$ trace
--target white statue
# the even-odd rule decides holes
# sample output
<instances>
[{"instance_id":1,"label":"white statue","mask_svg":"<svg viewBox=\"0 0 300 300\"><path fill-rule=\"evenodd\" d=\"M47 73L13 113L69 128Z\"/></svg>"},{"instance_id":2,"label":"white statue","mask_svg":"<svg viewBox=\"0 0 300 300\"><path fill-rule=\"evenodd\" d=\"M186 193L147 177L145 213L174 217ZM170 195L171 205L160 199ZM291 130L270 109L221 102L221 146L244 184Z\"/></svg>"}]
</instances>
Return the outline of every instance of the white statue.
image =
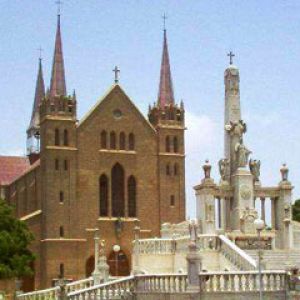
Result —
<instances>
[{"instance_id":1,"label":"white statue","mask_svg":"<svg viewBox=\"0 0 300 300\"><path fill-rule=\"evenodd\" d=\"M219 160L219 171L222 181L225 181L226 179L226 175L228 174L229 160L225 158L226 159L223 159Z\"/></svg>"},{"instance_id":2,"label":"white statue","mask_svg":"<svg viewBox=\"0 0 300 300\"><path fill-rule=\"evenodd\" d=\"M254 160L250 159L249 164L250 171L253 176L255 181L259 181L260 173L260 167L261 163L260 160Z\"/></svg>"},{"instance_id":3,"label":"white statue","mask_svg":"<svg viewBox=\"0 0 300 300\"><path fill-rule=\"evenodd\" d=\"M242 139L240 139L240 142L236 144L235 149L235 151L237 155L237 167L245 167L248 163L249 156L251 153L251 151L247 149L243 143Z\"/></svg>"}]
</instances>

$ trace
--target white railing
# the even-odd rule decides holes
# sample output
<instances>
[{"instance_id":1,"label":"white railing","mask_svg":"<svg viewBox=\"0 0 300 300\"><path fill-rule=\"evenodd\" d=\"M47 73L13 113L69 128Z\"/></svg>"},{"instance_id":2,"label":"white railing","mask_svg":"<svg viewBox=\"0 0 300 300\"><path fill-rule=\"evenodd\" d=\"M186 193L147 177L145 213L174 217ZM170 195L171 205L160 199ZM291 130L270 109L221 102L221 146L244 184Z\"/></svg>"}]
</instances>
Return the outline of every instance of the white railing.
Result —
<instances>
[{"instance_id":1,"label":"white railing","mask_svg":"<svg viewBox=\"0 0 300 300\"><path fill-rule=\"evenodd\" d=\"M134 276L129 276L124 278L97 285L77 291L72 292L67 294L67 298L76 300L95 299L100 300L115 299L118 297L125 296L129 293L134 289Z\"/></svg>"},{"instance_id":2,"label":"white railing","mask_svg":"<svg viewBox=\"0 0 300 300\"><path fill-rule=\"evenodd\" d=\"M60 288L58 285L57 287L41 290L36 291L17 295L17 299L20 300L54 300L59 298Z\"/></svg>"},{"instance_id":3,"label":"white railing","mask_svg":"<svg viewBox=\"0 0 300 300\"><path fill-rule=\"evenodd\" d=\"M257 266L255 260L251 257L244 251L234 244L233 242L223 235L219 235L220 251L228 260L240 269L243 270L256 270Z\"/></svg>"},{"instance_id":4,"label":"white railing","mask_svg":"<svg viewBox=\"0 0 300 300\"><path fill-rule=\"evenodd\" d=\"M137 241L133 241L135 249L135 254L139 253L140 254L172 254L176 252L182 252L184 253L188 251L188 246L190 238L186 236L187 237L166 238L146 239L142 239ZM203 234L198 236L197 243L197 247L200 251L205 250L217 250L218 244L218 235L207 235Z\"/></svg>"},{"instance_id":5,"label":"white railing","mask_svg":"<svg viewBox=\"0 0 300 300\"><path fill-rule=\"evenodd\" d=\"M90 278L87 278L80 280L68 283L67 285L66 283L66 292L68 293L73 291L85 289L85 288L93 286L94 282L94 281L93 277L88 277Z\"/></svg>"},{"instance_id":6,"label":"white railing","mask_svg":"<svg viewBox=\"0 0 300 300\"><path fill-rule=\"evenodd\" d=\"M136 286L137 292L141 292L145 293L150 292L173 293L179 293L187 291L187 274L156 274L154 275L136 275Z\"/></svg>"},{"instance_id":7,"label":"white railing","mask_svg":"<svg viewBox=\"0 0 300 300\"><path fill-rule=\"evenodd\" d=\"M232 292L256 292L260 290L259 281L259 276L258 271L242 271L240 272L220 272L200 273L199 277L200 281L201 291L209 293ZM272 292L285 291L287 288L286 271L262 271L262 290L265 291Z\"/></svg>"}]
</instances>

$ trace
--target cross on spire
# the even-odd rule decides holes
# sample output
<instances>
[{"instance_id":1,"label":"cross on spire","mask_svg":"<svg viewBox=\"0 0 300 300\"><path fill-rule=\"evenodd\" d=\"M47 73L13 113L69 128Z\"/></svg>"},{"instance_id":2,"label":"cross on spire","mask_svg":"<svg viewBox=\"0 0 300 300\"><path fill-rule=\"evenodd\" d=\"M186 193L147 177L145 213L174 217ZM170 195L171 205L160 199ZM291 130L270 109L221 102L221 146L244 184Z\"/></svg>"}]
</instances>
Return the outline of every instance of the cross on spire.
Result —
<instances>
[{"instance_id":1,"label":"cross on spire","mask_svg":"<svg viewBox=\"0 0 300 300\"><path fill-rule=\"evenodd\" d=\"M119 75L120 71L118 67L116 65L115 67L112 71L115 73L115 77L114 82L117 84L119 81Z\"/></svg>"},{"instance_id":2,"label":"cross on spire","mask_svg":"<svg viewBox=\"0 0 300 300\"><path fill-rule=\"evenodd\" d=\"M60 15L61 11L61 7L63 3L61 0L57 0L55 3L57 4L57 14Z\"/></svg>"},{"instance_id":3,"label":"cross on spire","mask_svg":"<svg viewBox=\"0 0 300 300\"><path fill-rule=\"evenodd\" d=\"M39 59L42 60L42 56L43 48L42 50L41 46L37 49L39 52Z\"/></svg>"},{"instance_id":4,"label":"cross on spire","mask_svg":"<svg viewBox=\"0 0 300 300\"><path fill-rule=\"evenodd\" d=\"M166 30L166 19L168 18L165 13L164 13L162 17L163 21L163 29Z\"/></svg>"},{"instance_id":5,"label":"cross on spire","mask_svg":"<svg viewBox=\"0 0 300 300\"><path fill-rule=\"evenodd\" d=\"M231 50L227 55L230 59L230 65L234 64L233 63L233 57L235 57L235 55Z\"/></svg>"}]
</instances>

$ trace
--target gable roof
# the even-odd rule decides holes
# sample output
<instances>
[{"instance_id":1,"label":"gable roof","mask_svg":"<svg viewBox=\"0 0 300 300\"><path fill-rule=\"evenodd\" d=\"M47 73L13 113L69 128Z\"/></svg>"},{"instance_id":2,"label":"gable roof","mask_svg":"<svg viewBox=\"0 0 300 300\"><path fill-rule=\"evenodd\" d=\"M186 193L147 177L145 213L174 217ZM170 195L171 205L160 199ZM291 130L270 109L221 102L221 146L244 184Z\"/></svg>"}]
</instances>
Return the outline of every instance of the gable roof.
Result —
<instances>
[{"instance_id":1,"label":"gable roof","mask_svg":"<svg viewBox=\"0 0 300 300\"><path fill-rule=\"evenodd\" d=\"M13 181L19 177L31 167L30 164L29 160L27 157L7 156L0 156L0 186L7 185L8 185L13 182Z\"/></svg>"},{"instance_id":2,"label":"gable roof","mask_svg":"<svg viewBox=\"0 0 300 300\"><path fill-rule=\"evenodd\" d=\"M115 84L110 87L110 88L104 95L103 97L98 100L91 110L87 112L83 118L80 121L77 126L80 127L93 113L96 109L97 107L101 106L104 101L109 98L112 93L119 91L127 100L133 108L137 114L142 120L151 130L151 131L156 132L155 128L152 125L144 116L139 110L134 103L127 95L123 89L121 88L119 84Z\"/></svg>"}]
</instances>

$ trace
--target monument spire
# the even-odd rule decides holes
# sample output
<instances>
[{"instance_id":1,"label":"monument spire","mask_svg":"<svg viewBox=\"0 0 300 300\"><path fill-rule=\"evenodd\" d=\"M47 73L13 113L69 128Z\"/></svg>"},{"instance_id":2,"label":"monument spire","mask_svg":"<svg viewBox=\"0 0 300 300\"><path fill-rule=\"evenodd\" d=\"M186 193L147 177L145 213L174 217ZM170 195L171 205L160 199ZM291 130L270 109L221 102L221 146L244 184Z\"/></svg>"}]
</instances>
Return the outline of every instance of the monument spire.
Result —
<instances>
[{"instance_id":1,"label":"monument spire","mask_svg":"<svg viewBox=\"0 0 300 300\"><path fill-rule=\"evenodd\" d=\"M60 11L57 16L57 26L55 43L55 47L53 60L52 71L50 87L50 94L52 97L57 95L62 96L60 95L65 96L66 94L66 87L65 78L64 63L62 47L61 35L60 24Z\"/></svg>"},{"instance_id":2,"label":"monument spire","mask_svg":"<svg viewBox=\"0 0 300 300\"><path fill-rule=\"evenodd\" d=\"M39 128L39 107L43 98L45 97L45 88L43 76L42 65L42 59L40 55L39 62L38 73L36 83L35 94L32 112L30 123L28 130L37 129Z\"/></svg>"},{"instance_id":3,"label":"monument spire","mask_svg":"<svg viewBox=\"0 0 300 300\"><path fill-rule=\"evenodd\" d=\"M160 80L158 98L158 102L159 106L163 108L164 106L169 104L174 103L174 95L172 82L169 57L168 49L167 36L166 29L165 25L166 15L163 16L164 23L164 27L163 32L164 32L163 39L163 49L161 66L160 75Z\"/></svg>"}]
</instances>

